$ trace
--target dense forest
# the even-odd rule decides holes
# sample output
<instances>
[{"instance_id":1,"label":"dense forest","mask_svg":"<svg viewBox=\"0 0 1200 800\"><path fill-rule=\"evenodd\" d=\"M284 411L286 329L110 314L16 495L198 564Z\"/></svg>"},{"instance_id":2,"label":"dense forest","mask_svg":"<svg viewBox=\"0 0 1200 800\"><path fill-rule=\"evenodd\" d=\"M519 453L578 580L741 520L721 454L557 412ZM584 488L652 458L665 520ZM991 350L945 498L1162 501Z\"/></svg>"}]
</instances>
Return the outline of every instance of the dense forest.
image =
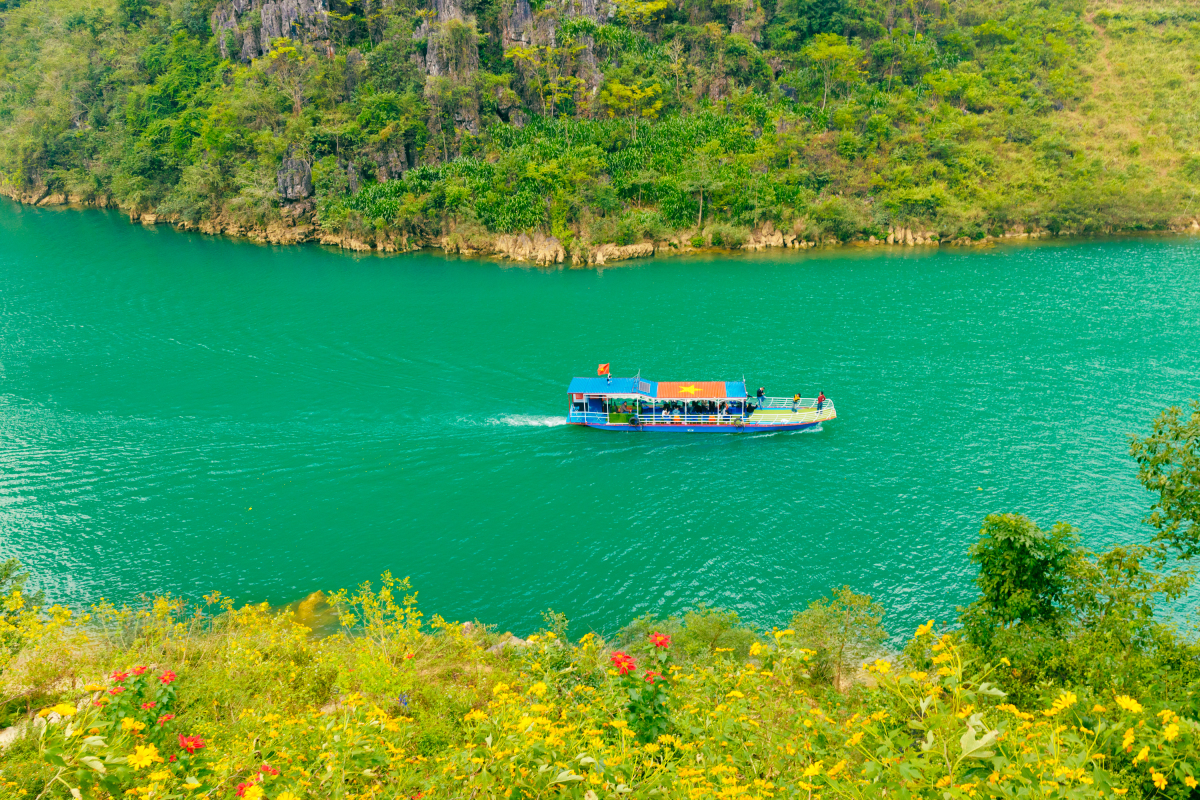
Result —
<instances>
[{"instance_id":1,"label":"dense forest","mask_svg":"<svg viewBox=\"0 0 1200 800\"><path fill-rule=\"evenodd\" d=\"M120 207L134 218L287 241L319 238L359 248L402 249L429 244L464 250L511 250L532 234L544 260L587 260L597 247L654 244L641 250L865 240L977 241L1015 231L1080 233L1192 227L1200 172L1196 94L1200 86L1200 8L1176 0L493 0L0 0L0 187L25 202L76 202Z\"/></svg>"}]
</instances>

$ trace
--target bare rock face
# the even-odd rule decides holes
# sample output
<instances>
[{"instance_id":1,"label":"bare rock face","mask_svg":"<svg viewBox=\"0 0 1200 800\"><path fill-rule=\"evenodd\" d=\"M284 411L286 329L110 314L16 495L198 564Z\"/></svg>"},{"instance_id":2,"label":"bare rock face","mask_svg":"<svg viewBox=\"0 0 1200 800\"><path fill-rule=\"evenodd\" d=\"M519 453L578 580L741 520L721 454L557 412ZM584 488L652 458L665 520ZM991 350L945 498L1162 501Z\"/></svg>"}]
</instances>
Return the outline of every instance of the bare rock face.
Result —
<instances>
[{"instance_id":1,"label":"bare rock face","mask_svg":"<svg viewBox=\"0 0 1200 800\"><path fill-rule=\"evenodd\" d=\"M210 18L210 24L224 58L236 57L246 62L269 52L272 41L282 37L309 43L325 41L329 36L328 8L325 0L220 0Z\"/></svg>"},{"instance_id":2,"label":"bare rock face","mask_svg":"<svg viewBox=\"0 0 1200 800\"><path fill-rule=\"evenodd\" d=\"M502 20L502 32L503 46L506 51L515 46L528 45L532 43L533 13L528 0L515 0L511 13Z\"/></svg>"},{"instance_id":3,"label":"bare rock face","mask_svg":"<svg viewBox=\"0 0 1200 800\"><path fill-rule=\"evenodd\" d=\"M288 200L301 200L310 196L313 192L311 166L304 160L293 158L289 155L282 162L277 174L277 192L281 199Z\"/></svg>"},{"instance_id":4,"label":"bare rock face","mask_svg":"<svg viewBox=\"0 0 1200 800\"><path fill-rule=\"evenodd\" d=\"M534 234L532 238L524 233L515 236L509 235L501 235L497 237L494 248L497 254L521 262L533 262L540 265L546 265L562 263L566 254L561 242L555 237L545 235L539 232Z\"/></svg>"},{"instance_id":5,"label":"bare rock face","mask_svg":"<svg viewBox=\"0 0 1200 800\"><path fill-rule=\"evenodd\" d=\"M600 266L610 262L635 258L652 257L655 251L653 243L648 242L627 245L603 244L592 248L587 257L587 263Z\"/></svg>"}]
</instances>

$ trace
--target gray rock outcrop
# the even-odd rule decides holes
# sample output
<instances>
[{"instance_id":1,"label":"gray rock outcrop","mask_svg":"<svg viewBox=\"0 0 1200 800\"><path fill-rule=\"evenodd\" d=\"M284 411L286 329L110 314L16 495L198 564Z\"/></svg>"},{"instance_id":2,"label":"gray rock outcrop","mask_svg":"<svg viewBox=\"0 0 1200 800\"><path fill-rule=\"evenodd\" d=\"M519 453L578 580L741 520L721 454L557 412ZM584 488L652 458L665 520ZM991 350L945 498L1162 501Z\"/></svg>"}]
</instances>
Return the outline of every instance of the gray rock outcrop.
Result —
<instances>
[{"instance_id":1,"label":"gray rock outcrop","mask_svg":"<svg viewBox=\"0 0 1200 800\"><path fill-rule=\"evenodd\" d=\"M289 155L282 162L277 172L277 184L276 189L280 198L284 200L300 200L308 197L313 193L311 166L305 160L294 158Z\"/></svg>"},{"instance_id":2,"label":"gray rock outcrop","mask_svg":"<svg viewBox=\"0 0 1200 800\"><path fill-rule=\"evenodd\" d=\"M269 52L273 40L283 37L306 43L326 42L329 37L329 24L326 0L225 0L221 0L211 14L210 23L223 57L249 61Z\"/></svg>"}]
</instances>

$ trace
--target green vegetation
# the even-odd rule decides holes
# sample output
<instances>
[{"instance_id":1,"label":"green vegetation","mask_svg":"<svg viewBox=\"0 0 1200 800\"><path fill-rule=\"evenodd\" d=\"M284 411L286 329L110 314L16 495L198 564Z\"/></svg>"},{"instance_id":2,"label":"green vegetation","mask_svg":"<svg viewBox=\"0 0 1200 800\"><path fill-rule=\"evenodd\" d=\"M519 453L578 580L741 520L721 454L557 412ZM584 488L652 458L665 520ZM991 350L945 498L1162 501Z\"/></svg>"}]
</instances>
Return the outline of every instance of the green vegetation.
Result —
<instances>
[{"instance_id":1,"label":"green vegetation","mask_svg":"<svg viewBox=\"0 0 1200 800\"><path fill-rule=\"evenodd\" d=\"M449 238L463 247L481 245L501 233L551 233L575 256L596 244L654 240L736 247L768 224L808 240L884 238L892 227L935 232L942 239L978 239L1023 226L1065 232L1159 229L1191 221L1200 180L1200 145L1193 99L1200 88L1200 12L1181 0L963 0L954 3L902 0L611 0L590 13L558 0L447 0L431 10L417 0L378 4L340 0L275 32L259 6L242 12L212 0L5 0L0 9L0 185L24 200L99 202L196 226L207 220L231 230L283 228L400 247Z\"/></svg>"},{"instance_id":2,"label":"green vegetation","mask_svg":"<svg viewBox=\"0 0 1200 800\"><path fill-rule=\"evenodd\" d=\"M591 632L572 644L565 616L548 611L543 631L523 641L480 625L424 620L409 583L385 574L378 590L368 584L283 611L235 603L214 593L200 607L166 596L136 610L101 604L80 618L24 592L24 580L12 561L0 567L4 596L0 622L0 723L20 726L0 754L0 792L16 798L419 798L808 798L1196 798L1200 793L1200 643L1156 614L1155 602L1180 597L1191 582L1199 495L1200 403L1189 414L1172 408L1130 449L1156 502L1147 520L1159 533L1144 544L1094 554L1082 548L1069 525L1045 531L1023 516L991 515L972 550L981 594L953 626L921 625L899 654L886 655L879 605L843 586L796 615L789 629L761 630L730 612L700 607L679 618L640 617L608 642Z\"/></svg>"}]
</instances>

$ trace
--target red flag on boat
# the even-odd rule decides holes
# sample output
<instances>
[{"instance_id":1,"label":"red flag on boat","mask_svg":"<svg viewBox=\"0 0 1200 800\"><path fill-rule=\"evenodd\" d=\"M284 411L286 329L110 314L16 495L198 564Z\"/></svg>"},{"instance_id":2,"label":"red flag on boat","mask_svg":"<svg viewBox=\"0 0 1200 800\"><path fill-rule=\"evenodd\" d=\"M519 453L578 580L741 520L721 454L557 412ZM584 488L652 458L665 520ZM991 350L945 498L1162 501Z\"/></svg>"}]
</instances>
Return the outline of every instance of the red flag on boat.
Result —
<instances>
[{"instance_id":1,"label":"red flag on boat","mask_svg":"<svg viewBox=\"0 0 1200 800\"><path fill-rule=\"evenodd\" d=\"M603 363L598 366L598 370L597 372L598 376L610 375L610 363Z\"/></svg>"}]
</instances>

